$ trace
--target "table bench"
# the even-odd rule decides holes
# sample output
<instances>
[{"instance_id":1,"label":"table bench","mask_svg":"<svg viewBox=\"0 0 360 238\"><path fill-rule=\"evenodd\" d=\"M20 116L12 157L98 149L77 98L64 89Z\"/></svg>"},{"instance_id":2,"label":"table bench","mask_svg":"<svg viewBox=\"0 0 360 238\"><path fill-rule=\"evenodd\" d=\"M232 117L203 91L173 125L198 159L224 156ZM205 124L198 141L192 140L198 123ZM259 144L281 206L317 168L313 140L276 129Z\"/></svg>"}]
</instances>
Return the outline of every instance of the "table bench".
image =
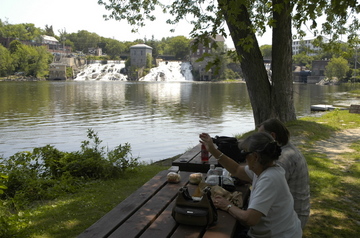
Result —
<instances>
[{"instance_id":1,"label":"table bench","mask_svg":"<svg viewBox=\"0 0 360 238\"><path fill-rule=\"evenodd\" d=\"M172 217L171 214L179 188L183 186L188 186L191 194L195 191L197 185L193 185L188 183L189 176L192 172L180 171L181 180L180 183L167 183L167 176L169 170L165 170L160 172L131 195L78 236L80 238L99 238L104 237L115 238L123 238L142 237L147 238L151 237L162 238L166 237L179 238L228 238L232 236L236 228L237 222L230 214L218 209L218 221L216 225L206 229L205 227L181 225L176 223ZM248 197L249 186L237 186L237 190L244 192L242 197Z\"/></svg>"}]
</instances>

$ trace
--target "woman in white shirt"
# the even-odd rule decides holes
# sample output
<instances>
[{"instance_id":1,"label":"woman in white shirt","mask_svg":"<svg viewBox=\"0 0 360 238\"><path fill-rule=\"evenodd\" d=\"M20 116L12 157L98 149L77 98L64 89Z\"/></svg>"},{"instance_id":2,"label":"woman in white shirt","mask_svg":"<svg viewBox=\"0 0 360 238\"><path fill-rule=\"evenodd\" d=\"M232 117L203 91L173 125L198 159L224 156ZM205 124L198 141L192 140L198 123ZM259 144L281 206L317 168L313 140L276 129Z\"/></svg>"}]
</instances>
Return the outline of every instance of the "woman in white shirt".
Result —
<instances>
[{"instance_id":1,"label":"woman in white shirt","mask_svg":"<svg viewBox=\"0 0 360 238\"><path fill-rule=\"evenodd\" d=\"M252 189L247 210L243 210L233 205L226 199L220 196L214 197L214 205L219 208L228 212L243 224L250 227L247 235L250 237L260 238L264 237L289 238L297 238L302 236L301 224L294 209L294 201L285 178L285 172L283 168L275 164L281 153L281 149L269 134L262 132L258 132L251 135L241 143L242 154L246 157L247 165L242 166L216 149L209 134L205 133L200 134L201 143L205 145L208 150L219 162L226 169L234 176L242 180L247 181L252 183Z\"/></svg>"}]
</instances>

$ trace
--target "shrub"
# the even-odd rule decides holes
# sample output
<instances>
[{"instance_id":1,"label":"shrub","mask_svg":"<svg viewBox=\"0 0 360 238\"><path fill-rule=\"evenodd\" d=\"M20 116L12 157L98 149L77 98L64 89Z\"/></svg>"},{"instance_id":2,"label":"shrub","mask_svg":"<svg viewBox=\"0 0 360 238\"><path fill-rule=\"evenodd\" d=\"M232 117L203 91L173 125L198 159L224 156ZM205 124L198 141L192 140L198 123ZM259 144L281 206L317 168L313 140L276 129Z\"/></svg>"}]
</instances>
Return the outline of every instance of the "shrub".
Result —
<instances>
[{"instance_id":1,"label":"shrub","mask_svg":"<svg viewBox=\"0 0 360 238\"><path fill-rule=\"evenodd\" d=\"M106 153L105 148L100 146L102 142L94 131L89 128L87 137L91 140L82 141L81 150L74 152L62 152L50 145L38 148L34 148L32 152L26 151L17 153L6 160L2 159L4 164L0 173L2 180L0 180L0 193L1 198L11 200L14 207L19 208L23 207L36 200L53 199L64 193L73 192L85 181L92 179L106 179L120 176L126 169L135 167L139 165L138 158L133 158L131 154L131 148L129 144L121 145ZM1 193L5 188L7 188L2 195Z\"/></svg>"}]
</instances>

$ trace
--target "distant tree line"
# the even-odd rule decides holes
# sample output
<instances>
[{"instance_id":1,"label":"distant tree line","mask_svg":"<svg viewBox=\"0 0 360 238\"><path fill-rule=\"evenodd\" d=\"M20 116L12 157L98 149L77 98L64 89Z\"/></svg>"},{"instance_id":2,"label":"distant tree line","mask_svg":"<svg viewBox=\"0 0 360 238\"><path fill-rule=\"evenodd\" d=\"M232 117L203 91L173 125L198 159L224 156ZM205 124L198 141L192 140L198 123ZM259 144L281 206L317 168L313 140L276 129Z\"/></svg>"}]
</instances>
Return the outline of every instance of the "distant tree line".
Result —
<instances>
[{"instance_id":1,"label":"distant tree line","mask_svg":"<svg viewBox=\"0 0 360 238\"><path fill-rule=\"evenodd\" d=\"M59 34L55 36L52 26L45 25L45 29L38 28L33 24L29 23L15 24L10 24L6 21L0 20L0 38L7 39L17 39L11 43L9 49L0 44L0 76L5 76L20 72L26 76L43 77L48 74L48 64L52 62L53 56L47 52L45 47L40 47L23 44L25 41L29 42L40 43L42 34L55 37L61 45L70 46L73 52L80 52L84 54L88 54L90 48L101 48L104 55L101 58L111 60L120 60L120 55L129 55L130 47L136 44L143 43L148 45L153 48L152 58L155 59L162 55L166 56L170 56L174 59L179 60L188 60L188 56L190 51L190 39L183 36L169 37L165 37L160 40L155 40L154 36L150 39L139 39L132 41L121 42L115 39L102 37L95 33L92 33L85 30L80 30L76 33L67 33L66 30L59 30Z\"/></svg>"}]
</instances>

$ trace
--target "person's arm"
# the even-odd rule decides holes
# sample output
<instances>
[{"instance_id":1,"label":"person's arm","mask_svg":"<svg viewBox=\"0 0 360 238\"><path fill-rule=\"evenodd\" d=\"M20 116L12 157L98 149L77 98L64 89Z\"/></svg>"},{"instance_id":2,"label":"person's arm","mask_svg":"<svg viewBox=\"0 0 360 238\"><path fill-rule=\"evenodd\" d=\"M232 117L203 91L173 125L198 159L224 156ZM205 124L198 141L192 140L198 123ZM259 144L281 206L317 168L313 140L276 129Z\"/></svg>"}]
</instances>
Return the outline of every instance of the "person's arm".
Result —
<instances>
[{"instance_id":1,"label":"person's arm","mask_svg":"<svg viewBox=\"0 0 360 238\"><path fill-rule=\"evenodd\" d=\"M251 178L249 177L245 171L245 166L240 165L235 161L227 156L217 149L216 149L214 144L210 135L206 133L203 133L199 136L201 140L200 142L204 144L209 152L214 156L223 167L231 173L231 175L236 177L244 181L246 181L251 182Z\"/></svg>"},{"instance_id":2,"label":"person's arm","mask_svg":"<svg viewBox=\"0 0 360 238\"><path fill-rule=\"evenodd\" d=\"M216 196L214 199L214 204L216 207L228 212L236 219L242 223L248 226L253 226L259 223L263 215L262 213L258 211L253 209L243 210L237 207L222 196Z\"/></svg>"},{"instance_id":3,"label":"person's arm","mask_svg":"<svg viewBox=\"0 0 360 238\"><path fill-rule=\"evenodd\" d=\"M232 207L228 209L229 214L231 214L234 218L238 220L244 224L248 226L254 226L260 222L261 218L263 215L262 213L258 211L253 209L243 210L237 207L233 206Z\"/></svg>"}]
</instances>

